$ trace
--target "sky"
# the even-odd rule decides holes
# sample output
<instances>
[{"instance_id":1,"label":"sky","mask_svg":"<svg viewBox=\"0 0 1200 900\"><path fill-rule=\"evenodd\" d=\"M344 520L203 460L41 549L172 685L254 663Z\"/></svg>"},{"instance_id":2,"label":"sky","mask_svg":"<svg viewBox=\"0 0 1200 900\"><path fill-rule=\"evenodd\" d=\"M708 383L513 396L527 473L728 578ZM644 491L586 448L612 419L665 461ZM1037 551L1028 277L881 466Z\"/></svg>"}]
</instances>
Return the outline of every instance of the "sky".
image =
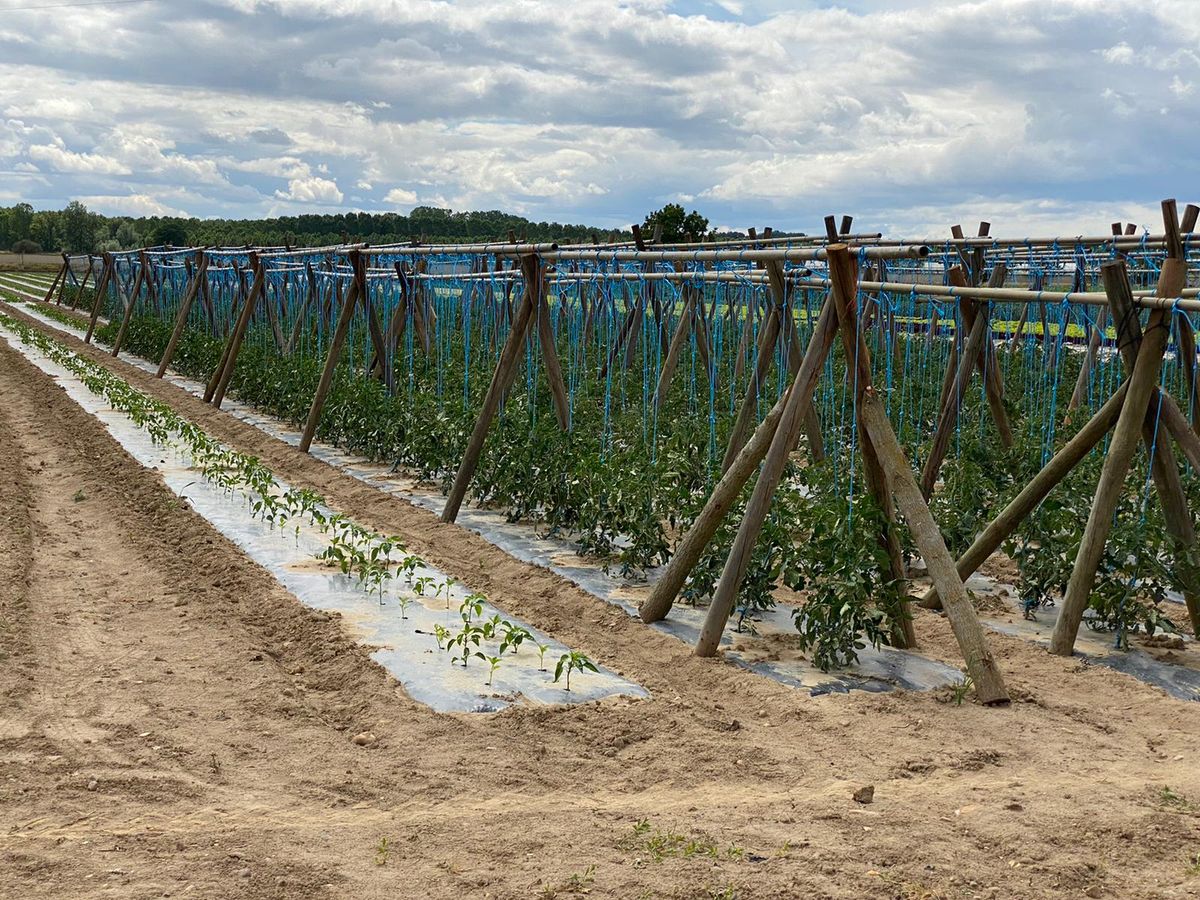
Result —
<instances>
[{"instance_id":1,"label":"sky","mask_svg":"<svg viewBox=\"0 0 1200 900\"><path fill-rule=\"evenodd\" d=\"M535 219L617 228L670 201L697 209L719 227L820 231L824 214L852 214L859 229L916 237L941 235L959 221L970 231L984 218L998 235L1103 234L1116 219L1160 229L1159 200L1200 201L1200 0L795 0L462 0L140 0L76 6L67 0L0 0L0 206L26 200L38 208L61 208L74 198L105 214L246 218L348 210L406 212L415 205L514 212Z\"/></svg>"}]
</instances>

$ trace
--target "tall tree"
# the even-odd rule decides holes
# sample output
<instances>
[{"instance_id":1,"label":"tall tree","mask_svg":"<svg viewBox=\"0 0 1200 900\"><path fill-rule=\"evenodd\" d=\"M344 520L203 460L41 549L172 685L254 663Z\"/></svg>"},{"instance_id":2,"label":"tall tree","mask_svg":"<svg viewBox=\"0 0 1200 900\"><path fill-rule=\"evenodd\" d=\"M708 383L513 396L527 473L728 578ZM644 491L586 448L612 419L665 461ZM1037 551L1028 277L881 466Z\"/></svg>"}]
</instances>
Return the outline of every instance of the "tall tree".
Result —
<instances>
[{"instance_id":1,"label":"tall tree","mask_svg":"<svg viewBox=\"0 0 1200 900\"><path fill-rule=\"evenodd\" d=\"M66 250L70 252L91 252L94 248L95 234L98 217L89 211L83 203L76 200L69 203L60 216L62 236Z\"/></svg>"},{"instance_id":2,"label":"tall tree","mask_svg":"<svg viewBox=\"0 0 1200 900\"><path fill-rule=\"evenodd\" d=\"M688 235L693 240L700 240L708 230L709 220L694 210L689 213L685 213L684 207L678 204L669 203L659 210L649 213L644 220L643 229L652 233L657 224L662 226L662 241L668 243L684 241Z\"/></svg>"}]
</instances>

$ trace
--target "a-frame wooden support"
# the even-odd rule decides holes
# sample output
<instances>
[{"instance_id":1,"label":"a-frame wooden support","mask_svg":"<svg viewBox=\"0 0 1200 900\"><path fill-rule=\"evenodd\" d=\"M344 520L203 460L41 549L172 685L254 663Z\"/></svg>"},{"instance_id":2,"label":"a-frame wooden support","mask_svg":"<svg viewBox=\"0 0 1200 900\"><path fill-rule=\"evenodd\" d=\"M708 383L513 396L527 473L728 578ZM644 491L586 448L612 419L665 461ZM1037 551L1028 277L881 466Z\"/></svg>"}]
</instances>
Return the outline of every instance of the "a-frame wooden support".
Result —
<instances>
[{"instance_id":1,"label":"a-frame wooden support","mask_svg":"<svg viewBox=\"0 0 1200 900\"><path fill-rule=\"evenodd\" d=\"M112 254L107 252L102 255L104 262L90 316L89 323L84 339L84 343L90 343L102 308L107 295L108 288L113 279L114 260Z\"/></svg>"},{"instance_id":2,"label":"a-frame wooden support","mask_svg":"<svg viewBox=\"0 0 1200 900\"><path fill-rule=\"evenodd\" d=\"M536 254L527 254L520 257L524 286L522 299L514 315L509 334L501 353L456 476L452 484L441 519L448 524L455 521L478 463L490 426L515 378L519 361L531 328L537 328L543 359L553 395L557 398L559 391L553 387L556 372L562 391L562 399L566 399L565 386L561 386L561 370L550 330L549 315L545 297L545 281L543 264ZM555 400L561 426L564 420L562 408Z\"/></svg>"},{"instance_id":3,"label":"a-frame wooden support","mask_svg":"<svg viewBox=\"0 0 1200 900\"><path fill-rule=\"evenodd\" d=\"M1170 311L1161 307L1152 309L1136 353L1125 399L1110 442L1080 546L1051 640L1051 652L1070 657L1112 525L1113 515L1139 442L1146 438L1157 451L1157 415L1149 425L1150 399L1159 395L1159 373L1170 333ZM1160 272L1156 294L1161 299L1177 298L1187 284L1187 269L1175 200L1167 200L1162 203L1167 252ZM1191 545L1195 544L1194 528L1174 463L1174 457L1160 457L1157 453L1152 465L1166 517L1176 539L1180 528L1190 531ZM1129 341L1136 339L1132 328L1123 328L1123 321L1137 312L1130 299L1127 310L1119 309L1125 304L1120 299L1112 306L1118 330ZM1119 281L1129 284L1122 270L1118 279L1113 267L1124 265L1118 261L1105 266L1106 288L1111 296L1125 293ZM1194 628L1200 624L1200 601L1193 593L1188 604Z\"/></svg>"},{"instance_id":4,"label":"a-frame wooden support","mask_svg":"<svg viewBox=\"0 0 1200 900\"><path fill-rule=\"evenodd\" d=\"M187 321L195 300L200 291L201 284L207 277L208 255L202 250L197 250L195 263L190 278L179 306L171 336L161 358L156 374L156 378L162 378L170 365L186 327Z\"/></svg>"}]
</instances>

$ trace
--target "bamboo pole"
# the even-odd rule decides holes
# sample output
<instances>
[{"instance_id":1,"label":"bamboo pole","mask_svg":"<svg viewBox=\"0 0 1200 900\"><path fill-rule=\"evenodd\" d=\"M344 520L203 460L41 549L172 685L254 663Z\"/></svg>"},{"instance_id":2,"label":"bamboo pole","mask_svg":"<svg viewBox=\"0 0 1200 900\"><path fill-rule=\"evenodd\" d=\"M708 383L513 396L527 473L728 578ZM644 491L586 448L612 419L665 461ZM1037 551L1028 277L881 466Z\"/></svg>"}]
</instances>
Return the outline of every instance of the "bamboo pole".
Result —
<instances>
[{"instance_id":1,"label":"bamboo pole","mask_svg":"<svg viewBox=\"0 0 1200 900\"><path fill-rule=\"evenodd\" d=\"M364 263L361 255L355 252L350 255L355 274L340 310L336 326L308 415L299 446L300 451L306 454L309 450L319 423L322 410L340 359L341 353L361 290L363 279L362 275Z\"/></svg>"}]
</instances>

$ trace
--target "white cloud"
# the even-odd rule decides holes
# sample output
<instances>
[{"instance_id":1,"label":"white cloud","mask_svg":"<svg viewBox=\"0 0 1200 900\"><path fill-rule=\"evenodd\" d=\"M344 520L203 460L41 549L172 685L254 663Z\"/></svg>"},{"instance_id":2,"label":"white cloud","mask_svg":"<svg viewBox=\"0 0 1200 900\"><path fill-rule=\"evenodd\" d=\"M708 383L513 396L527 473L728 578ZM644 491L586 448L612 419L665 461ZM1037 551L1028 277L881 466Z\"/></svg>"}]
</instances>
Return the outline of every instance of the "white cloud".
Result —
<instances>
[{"instance_id":1,"label":"white cloud","mask_svg":"<svg viewBox=\"0 0 1200 900\"><path fill-rule=\"evenodd\" d=\"M28 148L28 154L31 159L45 164L51 169L58 172L100 175L127 175L132 173L127 166L115 159L100 154L72 152L60 145L35 145Z\"/></svg>"},{"instance_id":2,"label":"white cloud","mask_svg":"<svg viewBox=\"0 0 1200 900\"><path fill-rule=\"evenodd\" d=\"M279 199L302 203L337 204L342 202L343 194L338 188L334 181L315 176L290 179L287 192L275 190L275 197Z\"/></svg>"},{"instance_id":3,"label":"white cloud","mask_svg":"<svg viewBox=\"0 0 1200 900\"><path fill-rule=\"evenodd\" d=\"M668 0L576 0L568 17L559 0L412 0L211 0L227 8L146 6L133 15L82 6L68 19L41 12L13 13L0 33L0 171L37 166L52 184L36 196L59 206L74 196L146 198L203 215L246 215L336 207L347 199L338 185L354 185L354 202L376 211L427 203L512 210L537 218L617 226L682 196L715 221L815 230L823 213L842 210L895 223L939 222L968 197L980 198L980 216L997 218L989 204L1049 204L1019 208L1022 222L1074 224L1080 212L1158 196L1165 174L1200 170L1200 150L1187 128L1200 114L1193 73L1200 64L1200 23L1193 0L1145 0L1133 14L1125 0L845 0L836 6L814 0L697 0L687 6L713 15L688 15Z\"/></svg>"},{"instance_id":4,"label":"white cloud","mask_svg":"<svg viewBox=\"0 0 1200 900\"><path fill-rule=\"evenodd\" d=\"M77 198L90 208L110 215L147 216L167 216L188 217L188 212L161 202L154 197L143 194L134 194L130 195L87 195Z\"/></svg>"},{"instance_id":5,"label":"white cloud","mask_svg":"<svg viewBox=\"0 0 1200 900\"><path fill-rule=\"evenodd\" d=\"M389 190L383 199L383 202L390 205L411 207L417 204L418 198L416 193L405 189L397 187Z\"/></svg>"},{"instance_id":6,"label":"white cloud","mask_svg":"<svg viewBox=\"0 0 1200 900\"><path fill-rule=\"evenodd\" d=\"M1135 55L1133 50L1126 42L1121 42L1102 51L1102 55L1105 61L1113 64L1122 65L1129 65L1134 61Z\"/></svg>"}]
</instances>

